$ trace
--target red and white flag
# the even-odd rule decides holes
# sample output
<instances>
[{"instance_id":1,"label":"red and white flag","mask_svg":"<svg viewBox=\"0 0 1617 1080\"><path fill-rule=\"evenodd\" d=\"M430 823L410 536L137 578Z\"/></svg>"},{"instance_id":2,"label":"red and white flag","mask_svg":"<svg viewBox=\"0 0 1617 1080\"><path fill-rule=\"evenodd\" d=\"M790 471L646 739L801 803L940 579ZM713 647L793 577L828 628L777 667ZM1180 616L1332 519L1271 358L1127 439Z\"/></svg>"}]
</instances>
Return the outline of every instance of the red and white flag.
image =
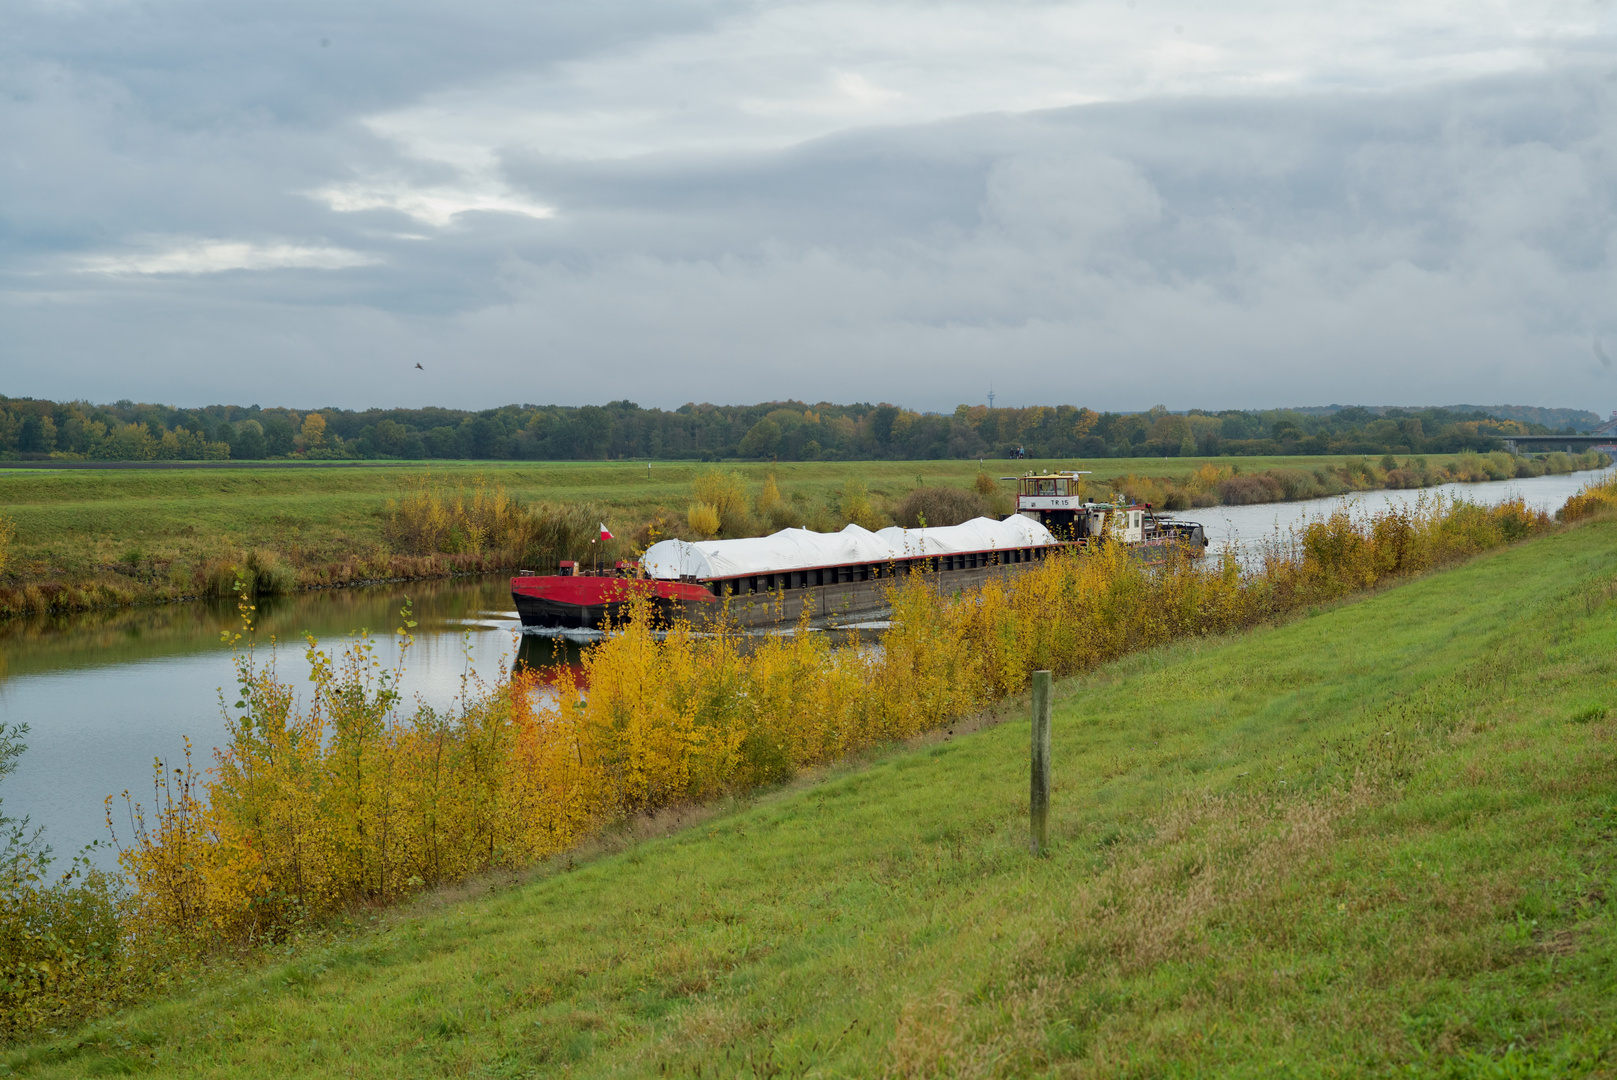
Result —
<instances>
[{"instance_id":1,"label":"red and white flag","mask_svg":"<svg viewBox=\"0 0 1617 1080\"><path fill-rule=\"evenodd\" d=\"M610 540L615 538L605 525L604 523L600 523L600 540Z\"/></svg>"}]
</instances>

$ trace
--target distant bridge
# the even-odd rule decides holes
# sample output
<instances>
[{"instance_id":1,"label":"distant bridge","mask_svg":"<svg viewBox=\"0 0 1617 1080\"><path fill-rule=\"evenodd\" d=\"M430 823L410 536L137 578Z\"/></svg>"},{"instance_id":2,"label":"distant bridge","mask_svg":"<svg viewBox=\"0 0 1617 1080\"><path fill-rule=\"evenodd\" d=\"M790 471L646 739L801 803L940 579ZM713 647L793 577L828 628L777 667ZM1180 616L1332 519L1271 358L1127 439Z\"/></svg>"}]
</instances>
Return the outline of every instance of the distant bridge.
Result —
<instances>
[{"instance_id":1,"label":"distant bridge","mask_svg":"<svg viewBox=\"0 0 1617 1080\"><path fill-rule=\"evenodd\" d=\"M1617 444L1617 416L1589 433L1577 435L1522 435L1503 438L1505 449L1512 454L1517 453L1521 448L1586 450L1596 446L1606 447Z\"/></svg>"}]
</instances>

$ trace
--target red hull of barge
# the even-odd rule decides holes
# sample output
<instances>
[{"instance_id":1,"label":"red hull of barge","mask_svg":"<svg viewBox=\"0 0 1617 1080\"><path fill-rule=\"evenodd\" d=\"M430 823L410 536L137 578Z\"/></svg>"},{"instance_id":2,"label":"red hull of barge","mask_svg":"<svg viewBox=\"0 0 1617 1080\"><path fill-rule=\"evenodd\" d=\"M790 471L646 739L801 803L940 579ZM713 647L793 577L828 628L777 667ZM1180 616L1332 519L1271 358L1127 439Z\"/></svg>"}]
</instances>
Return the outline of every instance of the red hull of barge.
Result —
<instances>
[{"instance_id":1,"label":"red hull of barge","mask_svg":"<svg viewBox=\"0 0 1617 1080\"><path fill-rule=\"evenodd\" d=\"M524 626L566 629L599 629L609 621L620 619L631 601L649 596L657 607L668 612L694 602L718 603L717 598L703 586L684 582L605 576L522 575L511 579L513 599Z\"/></svg>"}]
</instances>

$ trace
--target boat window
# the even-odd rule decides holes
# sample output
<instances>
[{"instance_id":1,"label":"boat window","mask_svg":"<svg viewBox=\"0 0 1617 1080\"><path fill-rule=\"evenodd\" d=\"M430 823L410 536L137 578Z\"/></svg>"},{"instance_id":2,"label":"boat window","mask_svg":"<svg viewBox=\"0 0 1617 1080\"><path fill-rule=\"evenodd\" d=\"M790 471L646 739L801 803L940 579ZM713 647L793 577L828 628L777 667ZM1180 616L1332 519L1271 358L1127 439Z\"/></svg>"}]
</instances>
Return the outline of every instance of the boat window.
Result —
<instances>
[{"instance_id":1,"label":"boat window","mask_svg":"<svg viewBox=\"0 0 1617 1080\"><path fill-rule=\"evenodd\" d=\"M1046 479L1038 481L1037 495L1055 495L1055 481Z\"/></svg>"},{"instance_id":2,"label":"boat window","mask_svg":"<svg viewBox=\"0 0 1617 1080\"><path fill-rule=\"evenodd\" d=\"M1059 479L1055 481L1055 494L1061 496L1065 496L1069 494L1069 482L1065 479Z\"/></svg>"}]
</instances>

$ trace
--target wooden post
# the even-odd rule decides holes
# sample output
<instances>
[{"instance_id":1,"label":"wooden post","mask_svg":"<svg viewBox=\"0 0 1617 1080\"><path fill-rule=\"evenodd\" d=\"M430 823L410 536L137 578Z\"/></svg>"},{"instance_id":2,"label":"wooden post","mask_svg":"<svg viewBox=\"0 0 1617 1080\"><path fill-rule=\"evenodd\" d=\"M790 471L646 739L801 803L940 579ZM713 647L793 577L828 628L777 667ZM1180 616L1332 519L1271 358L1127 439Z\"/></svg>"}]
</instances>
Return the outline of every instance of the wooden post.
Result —
<instances>
[{"instance_id":1,"label":"wooden post","mask_svg":"<svg viewBox=\"0 0 1617 1080\"><path fill-rule=\"evenodd\" d=\"M1051 671L1041 670L1032 674L1032 692L1030 816L1031 850L1035 856L1043 856L1047 851L1047 824L1051 776Z\"/></svg>"}]
</instances>

